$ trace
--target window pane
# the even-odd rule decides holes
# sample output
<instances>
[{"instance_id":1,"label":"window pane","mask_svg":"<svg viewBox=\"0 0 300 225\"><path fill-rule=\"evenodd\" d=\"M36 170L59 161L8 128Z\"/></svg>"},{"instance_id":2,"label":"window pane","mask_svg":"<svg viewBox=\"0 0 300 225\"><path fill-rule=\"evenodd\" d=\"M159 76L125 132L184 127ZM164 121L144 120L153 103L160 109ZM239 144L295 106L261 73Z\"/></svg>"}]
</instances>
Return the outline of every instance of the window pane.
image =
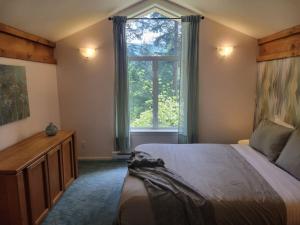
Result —
<instances>
[{"instance_id":1,"label":"window pane","mask_svg":"<svg viewBox=\"0 0 300 225\"><path fill-rule=\"evenodd\" d=\"M158 128L177 128L178 124L179 114L178 116L179 110L179 90L178 92L179 86L179 79L178 72L179 70L177 62L159 61L158 64L158 88L159 92L158 101Z\"/></svg>"},{"instance_id":2,"label":"window pane","mask_svg":"<svg viewBox=\"0 0 300 225\"><path fill-rule=\"evenodd\" d=\"M178 83L178 63L176 60L180 58L181 34L181 25L180 21L172 20L153 20L141 19L139 20L129 20L126 25L127 53L129 62L128 66L129 84L129 94L130 124L131 128L177 128L178 124ZM165 12L158 10L151 10L140 17L156 18L169 17Z\"/></svg>"},{"instance_id":3,"label":"window pane","mask_svg":"<svg viewBox=\"0 0 300 225\"><path fill-rule=\"evenodd\" d=\"M128 56L158 56L173 55L177 55L178 51L178 47L180 46L181 23L175 20L133 20L127 22L126 31L128 51ZM153 12L149 14L142 17L154 18L158 18L167 17L157 12Z\"/></svg>"},{"instance_id":4,"label":"window pane","mask_svg":"<svg viewBox=\"0 0 300 225\"><path fill-rule=\"evenodd\" d=\"M129 88L129 97L130 119L130 124L131 128L152 128L153 116L152 103L153 105L152 94L152 88L153 84L152 79L152 61L129 61L128 64Z\"/></svg>"}]
</instances>

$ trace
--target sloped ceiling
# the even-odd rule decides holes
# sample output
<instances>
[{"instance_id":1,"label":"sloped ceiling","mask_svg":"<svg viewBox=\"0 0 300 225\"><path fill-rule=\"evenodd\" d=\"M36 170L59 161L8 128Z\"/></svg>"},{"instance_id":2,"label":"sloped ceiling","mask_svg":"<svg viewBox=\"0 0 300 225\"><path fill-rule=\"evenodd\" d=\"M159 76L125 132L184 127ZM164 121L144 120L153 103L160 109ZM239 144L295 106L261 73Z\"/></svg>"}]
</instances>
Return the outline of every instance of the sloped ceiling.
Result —
<instances>
[{"instance_id":1,"label":"sloped ceiling","mask_svg":"<svg viewBox=\"0 0 300 225\"><path fill-rule=\"evenodd\" d=\"M13 26L20 29L43 37L53 41L59 40L69 35L87 27L107 17L140 1L138 0L20 0L0 0L0 22ZM292 26L300 24L300 0L170 0L170 1L187 8L200 13L207 17L227 26L256 38L262 37Z\"/></svg>"},{"instance_id":2,"label":"sloped ceiling","mask_svg":"<svg viewBox=\"0 0 300 225\"><path fill-rule=\"evenodd\" d=\"M255 38L260 38L282 30L300 24L300 0L171 0L174 2L191 9L198 10L208 17L218 22Z\"/></svg>"},{"instance_id":3,"label":"sloped ceiling","mask_svg":"<svg viewBox=\"0 0 300 225\"><path fill-rule=\"evenodd\" d=\"M0 22L40 36L48 39L52 41L56 41L85 28L105 18L110 15L131 5L140 1L138 0L0 0Z\"/></svg>"}]
</instances>

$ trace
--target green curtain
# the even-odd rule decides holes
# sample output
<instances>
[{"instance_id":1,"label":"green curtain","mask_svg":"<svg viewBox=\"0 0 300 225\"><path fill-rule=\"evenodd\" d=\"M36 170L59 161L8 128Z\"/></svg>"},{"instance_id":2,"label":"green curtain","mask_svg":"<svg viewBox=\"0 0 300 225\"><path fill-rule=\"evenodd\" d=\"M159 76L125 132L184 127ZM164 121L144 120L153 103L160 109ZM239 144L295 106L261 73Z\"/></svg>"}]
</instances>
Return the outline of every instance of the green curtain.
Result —
<instances>
[{"instance_id":1,"label":"green curtain","mask_svg":"<svg viewBox=\"0 0 300 225\"><path fill-rule=\"evenodd\" d=\"M181 65L180 95L180 105L179 114L180 116L178 132L178 143L182 144L185 143L194 143L198 141L198 77L199 39L199 25L201 20L201 16L184 16L181 18L182 24L182 42Z\"/></svg>"},{"instance_id":2,"label":"green curtain","mask_svg":"<svg viewBox=\"0 0 300 225\"><path fill-rule=\"evenodd\" d=\"M128 153L130 150L130 141L129 122L128 99L128 84L127 63L128 65L127 58L126 29L126 25L127 17L121 16L114 16L113 19L114 50L115 56L115 144L116 150L122 153Z\"/></svg>"}]
</instances>

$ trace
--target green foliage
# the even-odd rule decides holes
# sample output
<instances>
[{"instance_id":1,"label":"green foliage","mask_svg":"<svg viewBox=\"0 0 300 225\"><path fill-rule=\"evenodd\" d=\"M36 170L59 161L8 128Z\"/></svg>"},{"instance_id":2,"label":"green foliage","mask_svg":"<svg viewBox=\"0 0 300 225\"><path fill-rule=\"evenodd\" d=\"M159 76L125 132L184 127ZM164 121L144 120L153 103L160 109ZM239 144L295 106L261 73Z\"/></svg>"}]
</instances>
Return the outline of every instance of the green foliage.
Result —
<instances>
[{"instance_id":1,"label":"green foliage","mask_svg":"<svg viewBox=\"0 0 300 225\"><path fill-rule=\"evenodd\" d=\"M178 126L179 114L178 115L179 106L177 97L174 96L170 97L160 95L158 104L159 108L158 115L159 124L161 128L166 128L170 127L175 128ZM134 119L131 124L132 128L133 127L141 128L141 127L145 128L152 124L152 109L150 109L140 113L139 117Z\"/></svg>"},{"instance_id":2,"label":"green foliage","mask_svg":"<svg viewBox=\"0 0 300 225\"><path fill-rule=\"evenodd\" d=\"M140 62L134 61L130 61L128 65L129 83L130 90L129 101L130 114L131 122L131 126L133 126L134 122L140 115L143 112L151 109L153 100L152 99L152 67L151 62L139 61ZM151 127L152 123L152 119L147 123L143 123L143 127Z\"/></svg>"},{"instance_id":3,"label":"green foliage","mask_svg":"<svg viewBox=\"0 0 300 225\"><path fill-rule=\"evenodd\" d=\"M166 128L169 127L175 128L178 126L179 116L179 110L178 97L176 96L166 96L160 95L159 98L158 106L159 106L158 114L158 118L160 127Z\"/></svg>"},{"instance_id":4,"label":"green foliage","mask_svg":"<svg viewBox=\"0 0 300 225\"><path fill-rule=\"evenodd\" d=\"M179 66L176 60L180 54L180 23L173 20L136 20L127 24L126 30L128 49L128 56L158 56L172 56L175 60L158 61L130 59L128 65L129 87L129 93L130 123L131 127L138 128L153 128L154 121L158 121L158 128L174 128L178 126L178 113L179 109L178 98L178 92L179 80L178 76ZM148 15L148 17L163 17L165 16L155 12ZM157 79L153 79L153 70L154 66L158 75ZM156 115L153 111L155 102L157 102L158 111ZM154 86L159 90L154 92Z\"/></svg>"},{"instance_id":5,"label":"green foliage","mask_svg":"<svg viewBox=\"0 0 300 225\"><path fill-rule=\"evenodd\" d=\"M138 128L148 128L152 127L152 117L153 117L152 113L152 109L139 113L139 117L135 118L134 119L131 123L131 127Z\"/></svg>"},{"instance_id":6,"label":"green foliage","mask_svg":"<svg viewBox=\"0 0 300 225\"><path fill-rule=\"evenodd\" d=\"M136 20L127 23L126 32L128 48L128 56L155 55L177 55L180 44L180 39L181 34L180 23L175 20ZM165 16L157 12L154 12L144 17L155 18L161 18ZM152 37L155 39L153 40L145 40L145 36Z\"/></svg>"}]
</instances>

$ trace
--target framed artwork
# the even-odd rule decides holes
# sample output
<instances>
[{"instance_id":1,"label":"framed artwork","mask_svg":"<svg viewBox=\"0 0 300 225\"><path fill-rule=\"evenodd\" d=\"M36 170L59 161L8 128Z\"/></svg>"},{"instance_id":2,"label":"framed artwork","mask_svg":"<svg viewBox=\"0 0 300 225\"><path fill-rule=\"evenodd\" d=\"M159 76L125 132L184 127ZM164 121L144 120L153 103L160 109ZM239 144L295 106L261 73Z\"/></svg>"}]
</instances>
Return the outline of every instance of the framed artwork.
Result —
<instances>
[{"instance_id":1,"label":"framed artwork","mask_svg":"<svg viewBox=\"0 0 300 225\"><path fill-rule=\"evenodd\" d=\"M0 125L2 125L16 121L26 118L30 116L29 104L27 87L25 66L4 65L0 64Z\"/></svg>"}]
</instances>

